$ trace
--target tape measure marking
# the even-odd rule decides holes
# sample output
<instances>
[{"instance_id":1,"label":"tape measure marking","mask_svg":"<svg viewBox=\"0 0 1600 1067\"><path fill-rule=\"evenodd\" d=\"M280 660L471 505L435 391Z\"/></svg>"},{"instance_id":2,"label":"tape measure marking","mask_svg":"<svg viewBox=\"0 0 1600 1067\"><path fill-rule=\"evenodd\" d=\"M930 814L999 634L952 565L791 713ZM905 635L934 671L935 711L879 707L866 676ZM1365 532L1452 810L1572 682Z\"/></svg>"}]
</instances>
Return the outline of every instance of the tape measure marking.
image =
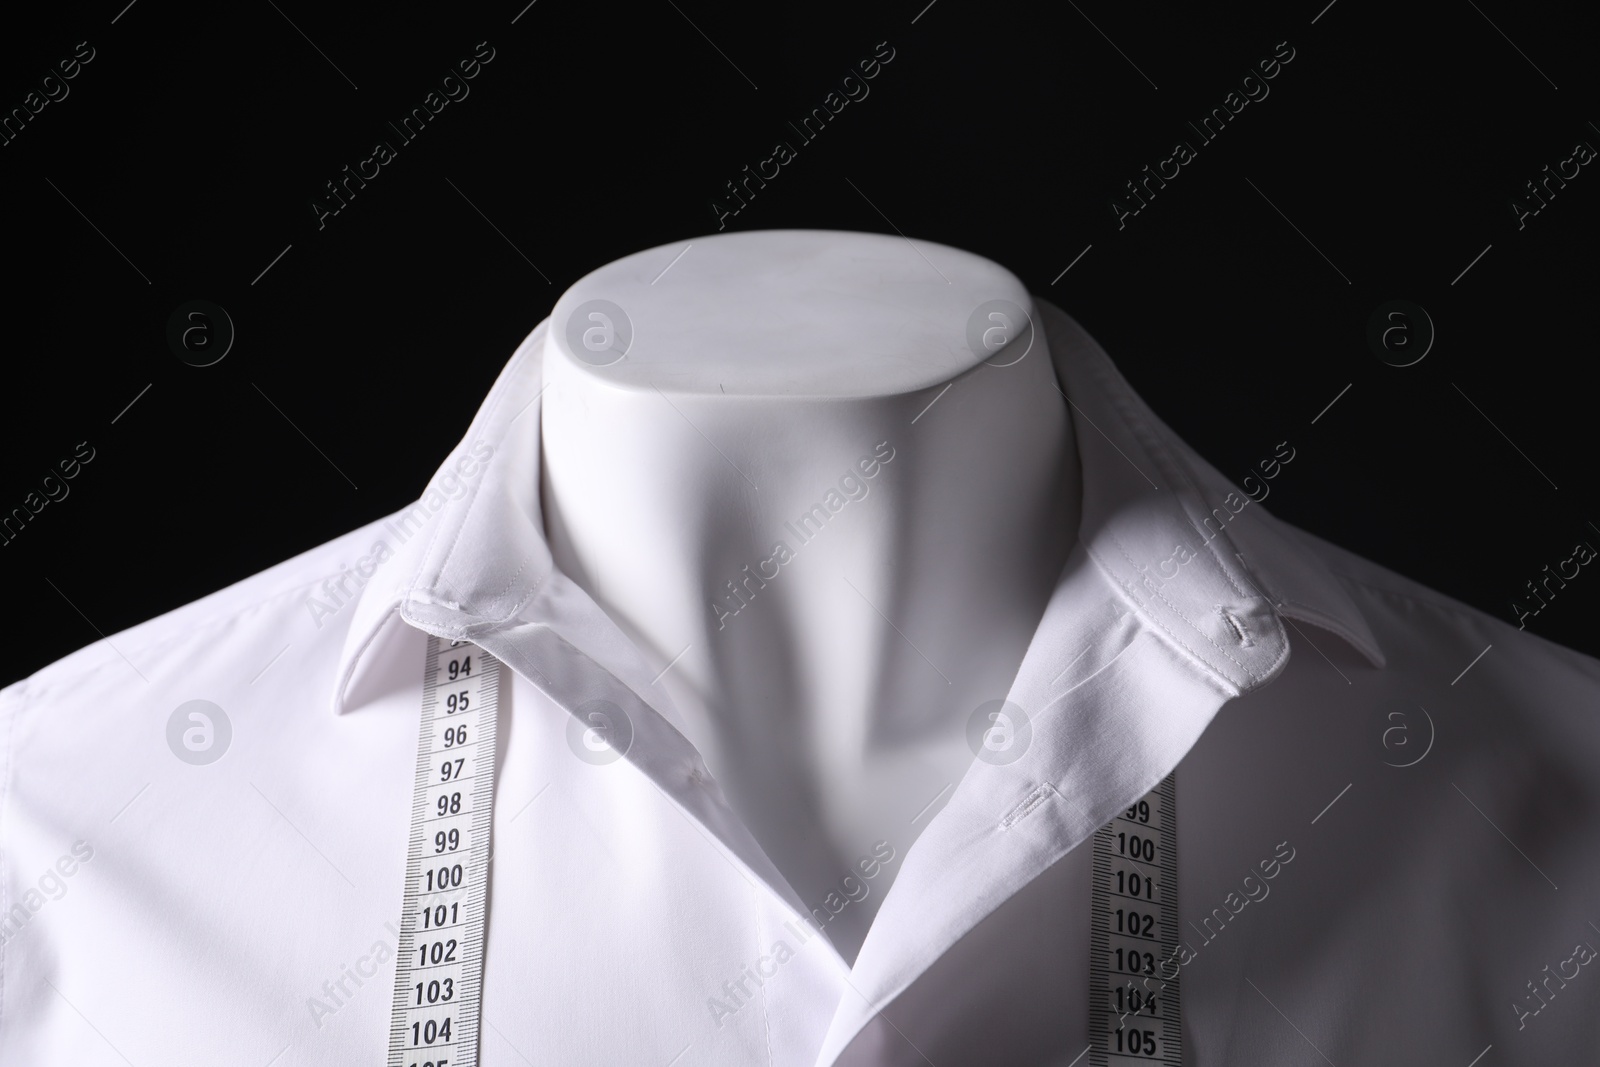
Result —
<instances>
[{"instance_id":1,"label":"tape measure marking","mask_svg":"<svg viewBox=\"0 0 1600 1067\"><path fill-rule=\"evenodd\" d=\"M388 1054L388 1067L477 1067L493 795L499 662L472 644L430 636L426 658L421 719Z\"/></svg>"},{"instance_id":2,"label":"tape measure marking","mask_svg":"<svg viewBox=\"0 0 1600 1067\"><path fill-rule=\"evenodd\" d=\"M1122 1067L1133 1064L1161 1064L1171 1067L1181 1064L1181 1019L1178 990L1178 946L1176 785L1174 772L1094 835L1092 884L1090 1062L1095 1067Z\"/></svg>"}]
</instances>

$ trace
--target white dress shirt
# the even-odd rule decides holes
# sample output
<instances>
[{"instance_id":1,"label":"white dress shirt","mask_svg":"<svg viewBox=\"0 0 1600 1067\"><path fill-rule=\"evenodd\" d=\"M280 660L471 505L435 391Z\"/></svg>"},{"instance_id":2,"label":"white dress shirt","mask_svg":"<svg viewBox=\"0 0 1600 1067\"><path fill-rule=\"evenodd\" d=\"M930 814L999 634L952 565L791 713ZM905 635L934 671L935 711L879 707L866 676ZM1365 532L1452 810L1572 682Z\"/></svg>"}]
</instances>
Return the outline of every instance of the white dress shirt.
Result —
<instances>
[{"instance_id":1,"label":"white dress shirt","mask_svg":"<svg viewBox=\"0 0 1600 1067\"><path fill-rule=\"evenodd\" d=\"M419 503L182 608L91 645L0 692L0 1064L13 1067L344 1065L382 1062L389 1023L427 633L472 641L504 662L481 1045L482 1064L739 1065L1088 1064L1089 992L1089 842L1095 830L1177 768L1183 1061L1196 1065L1573 1063L1593 1060L1599 1035L1600 853L1600 666L1286 526L1201 459L1143 406L1097 345L1058 309L1039 305L1061 387L1072 402L1082 468L1082 528L1008 697L1030 717L1029 747L1015 762L974 761L962 781L860 862L850 893L802 901L729 806L691 744L649 658L551 560L538 508L541 324L519 348ZM899 868L852 967L818 930L889 864ZM624 709L632 739L623 758L580 758L573 709L598 698Z\"/></svg>"}]
</instances>

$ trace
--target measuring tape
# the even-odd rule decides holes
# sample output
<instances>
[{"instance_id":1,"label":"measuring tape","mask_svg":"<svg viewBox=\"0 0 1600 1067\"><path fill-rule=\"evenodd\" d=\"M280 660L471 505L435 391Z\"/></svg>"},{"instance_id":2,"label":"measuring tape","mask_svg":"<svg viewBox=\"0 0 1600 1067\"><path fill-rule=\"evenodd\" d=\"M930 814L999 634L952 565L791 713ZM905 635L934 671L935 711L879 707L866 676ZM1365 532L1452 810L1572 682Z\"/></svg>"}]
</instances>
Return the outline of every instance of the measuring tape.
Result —
<instances>
[{"instance_id":1,"label":"measuring tape","mask_svg":"<svg viewBox=\"0 0 1600 1067\"><path fill-rule=\"evenodd\" d=\"M1090 1063L1096 1067L1140 1063L1181 1064L1181 1041L1178 984L1176 790L1174 773L1102 828L1094 836L1090 983L1091 1019Z\"/></svg>"},{"instance_id":2,"label":"measuring tape","mask_svg":"<svg viewBox=\"0 0 1600 1067\"><path fill-rule=\"evenodd\" d=\"M472 644L430 636L427 650L419 742L389 1044L388 1067L477 1067L479 1022L492 811L499 662Z\"/></svg>"}]
</instances>

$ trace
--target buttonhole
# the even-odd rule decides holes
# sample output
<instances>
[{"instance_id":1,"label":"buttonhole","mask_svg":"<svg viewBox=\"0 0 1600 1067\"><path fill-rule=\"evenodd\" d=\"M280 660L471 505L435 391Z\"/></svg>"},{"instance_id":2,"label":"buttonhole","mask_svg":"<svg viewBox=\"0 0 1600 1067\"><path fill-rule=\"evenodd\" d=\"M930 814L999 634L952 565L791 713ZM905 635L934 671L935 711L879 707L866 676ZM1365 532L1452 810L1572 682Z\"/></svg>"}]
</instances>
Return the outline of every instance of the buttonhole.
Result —
<instances>
[{"instance_id":1,"label":"buttonhole","mask_svg":"<svg viewBox=\"0 0 1600 1067\"><path fill-rule=\"evenodd\" d=\"M1061 796L1051 783L1046 782L1041 784L1032 791L1001 820L1000 829L1009 829L1051 798L1061 799Z\"/></svg>"},{"instance_id":2,"label":"buttonhole","mask_svg":"<svg viewBox=\"0 0 1600 1067\"><path fill-rule=\"evenodd\" d=\"M1249 631L1241 618L1226 608L1218 606L1216 610L1228 625L1242 647L1250 647L1254 643Z\"/></svg>"}]
</instances>

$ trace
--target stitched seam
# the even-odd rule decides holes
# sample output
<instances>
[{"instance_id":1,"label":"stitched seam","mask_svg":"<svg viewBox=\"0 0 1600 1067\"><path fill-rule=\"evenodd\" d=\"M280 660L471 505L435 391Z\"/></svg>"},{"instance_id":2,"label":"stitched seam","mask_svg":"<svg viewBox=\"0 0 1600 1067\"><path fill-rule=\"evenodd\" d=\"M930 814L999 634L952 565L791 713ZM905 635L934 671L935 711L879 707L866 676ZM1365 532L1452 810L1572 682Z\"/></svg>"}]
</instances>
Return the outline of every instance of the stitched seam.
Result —
<instances>
[{"instance_id":1,"label":"stitched seam","mask_svg":"<svg viewBox=\"0 0 1600 1067\"><path fill-rule=\"evenodd\" d=\"M1242 573L1252 584L1253 593L1243 594L1247 599L1256 599L1265 600L1268 605L1282 613L1283 608L1291 599L1281 594L1278 587L1259 569L1250 564L1236 542L1230 541L1230 547L1234 549L1233 555L1240 567ZM1273 534L1272 530L1262 529L1262 533ZM1303 563L1305 557L1297 552ZM1321 563L1312 556L1312 562ZM1271 518L1270 514L1266 514L1264 518Z\"/></svg>"},{"instance_id":2,"label":"stitched seam","mask_svg":"<svg viewBox=\"0 0 1600 1067\"><path fill-rule=\"evenodd\" d=\"M543 590L548 580L548 576L533 584L524 596L520 599L501 617L501 622L514 617Z\"/></svg>"},{"instance_id":3,"label":"stitched seam","mask_svg":"<svg viewBox=\"0 0 1600 1067\"><path fill-rule=\"evenodd\" d=\"M430 566L436 544L443 529L436 529L430 539L424 554L423 564L414 577L407 592L408 598L416 589L426 571L434 569L441 581L444 564L453 556L477 504L482 497L481 490L485 480L480 479L470 488L465 508L449 544L442 551L443 561L435 568ZM486 425L492 424L509 391L497 389L488 400L488 407L481 413L481 422ZM504 440L510 424L508 422L493 443L498 447ZM513 361L519 365L527 361L527 349ZM480 419L475 418L468 432L470 436L479 423ZM521 371L520 366L513 374Z\"/></svg>"},{"instance_id":4,"label":"stitched seam","mask_svg":"<svg viewBox=\"0 0 1600 1067\"><path fill-rule=\"evenodd\" d=\"M1232 575L1227 560L1216 548L1217 542L1222 541L1237 555L1237 545L1228 535L1226 526L1243 514L1251 501L1245 493L1246 504L1242 505L1238 512L1232 512L1228 523L1218 527L1215 536L1207 538L1203 520L1197 526L1187 507L1183 507L1186 516L1202 538L1201 544L1217 561L1225 579L1234 592L1243 599L1259 599L1241 588ZM1206 502L1201 481L1180 455L1174 461L1183 466L1185 473L1184 481L1202 507ZM1225 499L1222 505L1224 510L1228 510ZM1211 517L1211 512L1207 512L1207 518ZM1230 491L1235 491L1230 483ZM1183 505L1181 496L1178 501Z\"/></svg>"},{"instance_id":5,"label":"stitched seam","mask_svg":"<svg viewBox=\"0 0 1600 1067\"><path fill-rule=\"evenodd\" d=\"M431 570L436 577L430 580L429 584L443 580L443 564L434 567L432 563L437 543L447 524L442 522L435 526L423 551L421 562L405 588L404 599L410 600L425 577ZM482 479L478 479L470 490L465 509L460 518L449 545L442 553L445 562L452 556L479 496Z\"/></svg>"},{"instance_id":6,"label":"stitched seam","mask_svg":"<svg viewBox=\"0 0 1600 1067\"><path fill-rule=\"evenodd\" d=\"M490 606L494 605L509 593L531 561L531 556L524 560L502 588L493 595L488 602Z\"/></svg>"},{"instance_id":7,"label":"stitched seam","mask_svg":"<svg viewBox=\"0 0 1600 1067\"><path fill-rule=\"evenodd\" d=\"M1194 649L1187 644L1158 618L1148 611L1139 611L1140 617L1155 627L1175 644L1212 672L1223 676L1229 683L1237 685L1236 681ZM1102 566L1102 571L1123 590L1130 600L1135 598L1134 592L1121 578Z\"/></svg>"},{"instance_id":8,"label":"stitched seam","mask_svg":"<svg viewBox=\"0 0 1600 1067\"><path fill-rule=\"evenodd\" d=\"M1224 542L1238 557L1238 546L1228 534L1226 527L1242 515L1252 501L1245 493L1246 503L1236 512L1232 512L1228 524L1220 525L1214 537L1205 537L1204 519L1195 529L1202 535L1202 545L1217 561L1226 581L1236 594L1245 599L1260 599L1253 594L1248 593L1235 581L1226 558L1216 548L1218 541ZM1201 506L1207 502L1201 490L1201 481L1188 464L1184 463L1188 475L1187 480ZM1224 510L1228 510L1225 497L1222 506ZM1230 492L1236 493L1236 489L1229 483ZM1194 524L1193 515L1188 515L1190 522ZM1212 512L1207 512L1207 518L1211 517ZM1184 462L1180 456L1177 462ZM1185 508L1186 516L1189 509Z\"/></svg>"},{"instance_id":9,"label":"stitched seam","mask_svg":"<svg viewBox=\"0 0 1600 1067\"><path fill-rule=\"evenodd\" d=\"M1154 413L1139 409L1148 407L1138 400L1131 387L1102 352L1091 350L1088 370L1130 434L1139 444L1152 464L1170 481L1204 502L1200 480L1180 452L1169 447L1162 434L1157 433ZM1202 537L1202 544L1218 562L1225 579L1238 596L1248 599L1252 598L1234 580L1226 564L1214 546L1216 541L1227 539L1225 530L1220 527L1215 538L1205 538L1203 524L1197 526L1187 507L1183 507L1185 517ZM1237 548L1229 538L1228 545Z\"/></svg>"},{"instance_id":10,"label":"stitched seam","mask_svg":"<svg viewBox=\"0 0 1600 1067\"><path fill-rule=\"evenodd\" d=\"M1183 484L1189 482L1182 468L1175 469L1171 461L1171 453L1163 447L1159 437L1148 424L1148 420L1139 416L1131 401L1132 388L1116 372L1109 359L1091 339L1091 345L1087 347L1084 371L1093 378L1102 396L1113 410L1150 462L1168 481Z\"/></svg>"},{"instance_id":11,"label":"stitched seam","mask_svg":"<svg viewBox=\"0 0 1600 1067\"><path fill-rule=\"evenodd\" d=\"M523 596L496 618L496 623L502 623L517 616L522 610L545 586L548 576L532 584ZM522 565L507 583L505 588L500 592L496 594L494 600L497 600L509 592L516 580L532 560L532 556L523 561Z\"/></svg>"},{"instance_id":12,"label":"stitched seam","mask_svg":"<svg viewBox=\"0 0 1600 1067\"><path fill-rule=\"evenodd\" d=\"M1197 492L1192 473L1176 454L1169 449L1154 429L1158 417L1137 412L1133 390L1115 369L1108 357L1089 338L1081 368L1099 387L1102 396L1122 422L1125 429L1160 473L1171 482ZM1133 608L1194 658L1212 670L1223 673L1144 608L1128 583L1100 563L1101 568L1123 591ZM1237 585L1213 546L1215 540L1227 537L1225 530L1205 544L1229 583L1241 597L1250 599ZM1259 681L1260 677L1217 646L1197 628L1197 633L1250 677ZM1268 669L1275 669L1289 654L1289 642L1285 640L1281 651ZM1131 566L1137 566L1113 534L1112 539ZM1194 624L1174 608L1174 612L1193 629ZM1159 597L1171 607L1165 596L1158 593ZM1185 517L1194 525L1185 508Z\"/></svg>"},{"instance_id":13,"label":"stitched seam","mask_svg":"<svg viewBox=\"0 0 1600 1067\"><path fill-rule=\"evenodd\" d=\"M1203 523L1197 525L1188 507L1183 504L1182 490L1204 503L1201 481L1179 451L1171 448L1163 435L1157 432L1154 413L1147 410L1102 351L1090 368L1107 399L1128 431L1137 441L1154 466L1172 483L1179 487L1173 493L1192 529L1201 536L1201 543L1218 563L1225 579L1236 594L1245 599L1253 599L1236 582L1214 545L1219 540L1226 540L1229 546L1236 548L1221 527L1214 538L1206 538Z\"/></svg>"},{"instance_id":14,"label":"stitched seam","mask_svg":"<svg viewBox=\"0 0 1600 1067\"><path fill-rule=\"evenodd\" d=\"M771 1031L767 997L764 983L758 981L762 1013L763 1029L769 1067L775 1063L772 1048ZM753 925L757 932L755 942L758 970L761 957L761 922L762 918L759 905L759 899L755 886L748 882L755 921Z\"/></svg>"},{"instance_id":15,"label":"stitched seam","mask_svg":"<svg viewBox=\"0 0 1600 1067\"><path fill-rule=\"evenodd\" d=\"M1215 643L1173 604L1160 590L1155 590L1154 595L1167 605L1170 610L1221 655L1234 664L1250 678L1257 679L1258 675ZM1131 566L1137 569L1137 565L1120 541L1108 531L1107 535ZM1191 654L1203 659L1191 649ZM1128 588L1119 577L1118 582Z\"/></svg>"},{"instance_id":16,"label":"stitched seam","mask_svg":"<svg viewBox=\"0 0 1600 1067\"><path fill-rule=\"evenodd\" d=\"M1214 546L1216 541L1226 537L1225 531L1219 529L1216 537L1208 540L1203 540L1202 543L1218 561L1220 569L1229 585L1237 595L1244 599L1259 599L1244 591L1235 581L1226 562ZM1227 539L1230 548L1238 548L1231 539Z\"/></svg>"},{"instance_id":17,"label":"stitched seam","mask_svg":"<svg viewBox=\"0 0 1600 1067\"><path fill-rule=\"evenodd\" d=\"M1213 548L1211 553L1218 559L1222 573L1233 591L1243 599L1256 599L1253 595L1245 592L1234 580L1226 563ZM1230 539L1230 547L1234 547ZM1219 532L1218 537L1224 536ZM1205 542L1209 546L1212 542Z\"/></svg>"},{"instance_id":18,"label":"stitched seam","mask_svg":"<svg viewBox=\"0 0 1600 1067\"><path fill-rule=\"evenodd\" d=\"M1196 497L1201 497L1199 481L1180 453L1169 447L1162 434L1156 432L1153 412L1142 412L1132 390L1103 353L1091 347L1086 369L1099 387L1102 395L1150 461L1167 480ZM1179 492L1174 492L1183 513L1192 528L1203 537L1201 543L1214 559L1228 584L1240 598L1252 599L1236 582L1215 547L1216 541L1226 539L1226 531L1220 527L1215 538L1205 539L1202 526L1196 525ZM1131 565L1137 566L1119 543L1119 549ZM1194 627L1186 617L1185 622ZM1236 547L1228 540L1229 547Z\"/></svg>"},{"instance_id":19,"label":"stitched seam","mask_svg":"<svg viewBox=\"0 0 1600 1067\"><path fill-rule=\"evenodd\" d=\"M1266 669L1267 673L1275 671L1279 665L1286 661L1290 654L1292 645L1290 639L1285 631L1280 652Z\"/></svg>"}]
</instances>

